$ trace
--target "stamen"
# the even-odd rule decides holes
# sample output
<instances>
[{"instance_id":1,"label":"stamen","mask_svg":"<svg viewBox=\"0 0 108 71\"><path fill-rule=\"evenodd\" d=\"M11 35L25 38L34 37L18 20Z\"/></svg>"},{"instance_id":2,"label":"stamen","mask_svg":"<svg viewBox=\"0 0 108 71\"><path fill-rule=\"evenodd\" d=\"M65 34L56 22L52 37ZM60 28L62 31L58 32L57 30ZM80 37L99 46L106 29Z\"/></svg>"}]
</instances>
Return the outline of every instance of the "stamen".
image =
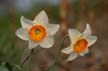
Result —
<instances>
[{"instance_id":1,"label":"stamen","mask_svg":"<svg viewBox=\"0 0 108 71\"><path fill-rule=\"evenodd\" d=\"M35 29L35 33L37 36L40 32L41 34L41 30L39 29Z\"/></svg>"}]
</instances>

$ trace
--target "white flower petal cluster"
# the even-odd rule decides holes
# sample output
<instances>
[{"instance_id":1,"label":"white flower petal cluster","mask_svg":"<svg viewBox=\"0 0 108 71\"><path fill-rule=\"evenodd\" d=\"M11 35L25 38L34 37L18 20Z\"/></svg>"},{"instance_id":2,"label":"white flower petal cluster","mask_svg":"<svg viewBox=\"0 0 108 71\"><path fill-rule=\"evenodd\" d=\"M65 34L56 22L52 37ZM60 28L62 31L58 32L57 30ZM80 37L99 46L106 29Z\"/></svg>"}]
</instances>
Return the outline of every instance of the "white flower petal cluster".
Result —
<instances>
[{"instance_id":1,"label":"white flower petal cluster","mask_svg":"<svg viewBox=\"0 0 108 71\"><path fill-rule=\"evenodd\" d=\"M57 24L50 24L49 25L48 20L49 22L47 14L46 15L45 11L41 11L35 18L32 22L31 20L25 18L22 16L20 20L21 20L21 23L22 27L17 30L16 33L17 36L22 39L25 40L29 41L29 47L30 49L34 48L38 45L39 45L44 48L48 48L52 47L54 43L54 39L53 35L59 30L59 25ZM32 38L37 40L41 40L37 42L37 41L30 39Z\"/></svg>"},{"instance_id":2,"label":"white flower petal cluster","mask_svg":"<svg viewBox=\"0 0 108 71\"><path fill-rule=\"evenodd\" d=\"M68 58L67 57L67 61L72 61L73 60L79 55L83 56L89 52L89 48L87 47L89 47L95 43L97 39L97 37L95 36L90 35L92 34L91 29L89 24L87 24L86 27L85 31L82 33L81 34L78 30L74 29L69 29L68 31L71 42L70 46L62 50L62 52L66 54L70 54Z\"/></svg>"}]
</instances>

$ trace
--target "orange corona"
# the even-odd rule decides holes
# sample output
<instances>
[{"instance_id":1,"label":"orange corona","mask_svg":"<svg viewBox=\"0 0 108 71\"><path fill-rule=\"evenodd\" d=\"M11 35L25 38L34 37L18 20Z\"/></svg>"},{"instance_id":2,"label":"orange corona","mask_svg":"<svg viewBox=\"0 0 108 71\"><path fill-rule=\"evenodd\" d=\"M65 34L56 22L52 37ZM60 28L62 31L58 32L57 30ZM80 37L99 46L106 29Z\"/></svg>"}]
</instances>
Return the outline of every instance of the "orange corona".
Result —
<instances>
[{"instance_id":1,"label":"orange corona","mask_svg":"<svg viewBox=\"0 0 108 71\"><path fill-rule=\"evenodd\" d=\"M81 52L86 48L87 48L88 41L85 39L81 39L77 41L74 45L74 51L80 53Z\"/></svg>"},{"instance_id":2,"label":"orange corona","mask_svg":"<svg viewBox=\"0 0 108 71\"><path fill-rule=\"evenodd\" d=\"M45 38L46 36L46 30L44 26L42 25L34 25L36 26L32 26L29 31L29 35L31 39L37 42L38 42Z\"/></svg>"}]
</instances>

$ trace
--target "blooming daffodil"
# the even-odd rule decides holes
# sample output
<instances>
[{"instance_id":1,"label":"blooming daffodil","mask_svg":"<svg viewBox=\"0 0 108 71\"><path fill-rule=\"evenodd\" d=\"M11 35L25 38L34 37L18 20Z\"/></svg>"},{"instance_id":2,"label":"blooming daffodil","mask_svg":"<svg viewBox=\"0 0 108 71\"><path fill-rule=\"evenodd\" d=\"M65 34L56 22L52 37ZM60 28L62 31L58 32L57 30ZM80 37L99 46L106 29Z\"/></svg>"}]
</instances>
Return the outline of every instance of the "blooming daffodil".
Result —
<instances>
[{"instance_id":1,"label":"blooming daffodil","mask_svg":"<svg viewBox=\"0 0 108 71\"><path fill-rule=\"evenodd\" d=\"M46 13L44 12L46 11L41 11L35 18L32 22L31 20L25 18L22 16L21 15L21 19L20 19L22 27L17 30L16 33L17 36L22 39L25 40L29 41L29 47L30 49L34 48L38 45L39 45L44 48L48 48L52 47L54 43L54 39L53 35L58 31L59 27L59 25L57 24L49 24L48 21L48 17Z\"/></svg>"},{"instance_id":2,"label":"blooming daffodil","mask_svg":"<svg viewBox=\"0 0 108 71\"><path fill-rule=\"evenodd\" d=\"M62 50L62 52L66 54L70 54L68 58L67 57L67 61L71 61L75 59L77 56L78 58L78 54L79 55L83 56L89 52L89 48L87 47L89 47L95 43L97 39L97 37L95 36L90 35L92 34L91 31L90 25L88 24L87 23L85 31L82 33L81 34L78 30L74 29L69 29L68 31L71 42L70 46Z\"/></svg>"}]
</instances>

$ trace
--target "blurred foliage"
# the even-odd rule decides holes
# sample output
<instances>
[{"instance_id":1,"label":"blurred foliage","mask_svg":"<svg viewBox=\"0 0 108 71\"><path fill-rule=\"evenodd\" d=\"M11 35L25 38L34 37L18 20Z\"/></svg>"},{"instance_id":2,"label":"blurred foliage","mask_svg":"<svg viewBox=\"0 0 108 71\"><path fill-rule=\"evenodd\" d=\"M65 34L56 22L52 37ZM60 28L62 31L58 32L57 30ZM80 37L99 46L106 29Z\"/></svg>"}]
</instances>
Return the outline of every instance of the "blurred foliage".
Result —
<instances>
[{"instance_id":1,"label":"blurred foliage","mask_svg":"<svg viewBox=\"0 0 108 71\"><path fill-rule=\"evenodd\" d=\"M0 64L0 71L22 71L21 67L18 65L12 65L7 62L4 62Z\"/></svg>"},{"instance_id":2,"label":"blurred foliage","mask_svg":"<svg viewBox=\"0 0 108 71\"><path fill-rule=\"evenodd\" d=\"M9 17L7 16L3 16L5 17L0 18L0 63L5 62L13 63L20 64L21 54L21 53L23 50L24 49L20 49L15 46L15 43L13 43L13 40L16 35L15 36L15 32L11 31L10 30L10 24L12 23L9 23ZM17 22L16 20L16 24L19 24Z\"/></svg>"},{"instance_id":3,"label":"blurred foliage","mask_svg":"<svg viewBox=\"0 0 108 71\"><path fill-rule=\"evenodd\" d=\"M0 66L0 71L11 71L9 70L4 67Z\"/></svg>"},{"instance_id":4,"label":"blurred foliage","mask_svg":"<svg viewBox=\"0 0 108 71\"><path fill-rule=\"evenodd\" d=\"M96 0L88 0L88 5L89 9L94 9L95 11L96 5Z\"/></svg>"}]
</instances>

